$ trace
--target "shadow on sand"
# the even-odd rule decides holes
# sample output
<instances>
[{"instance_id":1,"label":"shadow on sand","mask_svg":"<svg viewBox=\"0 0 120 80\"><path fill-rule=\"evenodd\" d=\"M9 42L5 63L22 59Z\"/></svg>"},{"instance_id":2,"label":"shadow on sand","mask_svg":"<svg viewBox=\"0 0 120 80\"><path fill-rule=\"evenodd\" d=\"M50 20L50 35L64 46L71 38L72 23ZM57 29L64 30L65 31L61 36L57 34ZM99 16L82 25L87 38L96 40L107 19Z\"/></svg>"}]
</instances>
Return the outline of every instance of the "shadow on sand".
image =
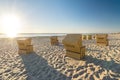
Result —
<instances>
[{"instance_id":1,"label":"shadow on sand","mask_svg":"<svg viewBox=\"0 0 120 80\"><path fill-rule=\"evenodd\" d=\"M85 76L86 80L119 80L117 79L120 78L120 64L115 63L113 60L109 61L99 60L101 59L94 58L91 56L87 56L82 60L85 61L86 61L86 65L82 66L80 66L75 70L79 71L78 70L86 68L90 69L90 71L93 71L91 72L93 74L92 75L89 74L91 73L87 73L85 72L87 72L87 69L83 70L80 71L79 74L72 76L75 77L79 75L85 75L83 74L86 73L86 74ZM95 71L95 66L91 65L90 64L89 68L88 67L88 63L89 64L92 63L97 66L100 66L102 68ZM108 71L110 70L115 73L116 74L114 74ZM99 79L95 79L94 77L95 76ZM100 76L104 78L100 79ZM106 69L107 73L105 71ZM82 80L84 79L79 79ZM92 72L95 72L93 73ZM89 76L89 79L88 78Z\"/></svg>"},{"instance_id":2,"label":"shadow on sand","mask_svg":"<svg viewBox=\"0 0 120 80\"><path fill-rule=\"evenodd\" d=\"M96 65L102 66L100 67L107 69L105 70L110 70L116 73L119 73L120 75L120 64L116 63L114 60L108 61L102 60L95 58L94 58L91 56L86 56L84 60L86 61L86 64L93 63Z\"/></svg>"},{"instance_id":3,"label":"shadow on sand","mask_svg":"<svg viewBox=\"0 0 120 80\"><path fill-rule=\"evenodd\" d=\"M94 58L91 56L87 56L83 59L87 62L85 63L88 64L92 63L103 68L104 69L101 69L94 73L97 75L102 73L103 72L105 71L103 70L107 70L107 72L110 70L116 74L112 74L110 73L105 76L104 77L102 80L118 80L116 79L115 78L116 77L120 77L120 64L116 63L114 60L108 61L102 60L95 58ZM93 75L92 77L91 75L90 80L94 80ZM114 79L111 78L110 75L113 77L114 77ZM84 68L84 66L80 67L83 68ZM98 78L100 78L99 76Z\"/></svg>"},{"instance_id":4,"label":"shadow on sand","mask_svg":"<svg viewBox=\"0 0 120 80\"><path fill-rule=\"evenodd\" d=\"M32 54L22 54L20 55L22 59L25 66L25 68L27 72L27 77L28 75L27 80L72 80L70 78L64 75L53 68L49 65L48 66L47 60L46 60L40 56L35 53L30 53Z\"/></svg>"}]
</instances>

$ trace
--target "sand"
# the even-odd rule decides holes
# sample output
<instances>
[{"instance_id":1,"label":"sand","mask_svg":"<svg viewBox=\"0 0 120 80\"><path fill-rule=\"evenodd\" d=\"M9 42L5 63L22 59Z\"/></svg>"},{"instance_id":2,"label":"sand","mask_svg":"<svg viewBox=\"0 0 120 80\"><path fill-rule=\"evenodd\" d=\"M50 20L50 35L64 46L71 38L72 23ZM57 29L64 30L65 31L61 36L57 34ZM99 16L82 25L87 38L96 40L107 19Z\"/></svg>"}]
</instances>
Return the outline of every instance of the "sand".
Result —
<instances>
[{"instance_id":1,"label":"sand","mask_svg":"<svg viewBox=\"0 0 120 80\"><path fill-rule=\"evenodd\" d=\"M30 54L18 54L18 48L17 44L16 39L0 39L0 80L120 80L120 34L109 34L108 39L109 37L109 46L98 46L95 44L95 40L84 40L82 44L86 46L86 56L84 59L80 60L76 60L65 56L66 50L65 50L63 45L61 42L64 37L59 37L60 44L56 46L51 46L49 37L33 37L32 39L32 43L34 47L34 52L33 52Z\"/></svg>"}]
</instances>

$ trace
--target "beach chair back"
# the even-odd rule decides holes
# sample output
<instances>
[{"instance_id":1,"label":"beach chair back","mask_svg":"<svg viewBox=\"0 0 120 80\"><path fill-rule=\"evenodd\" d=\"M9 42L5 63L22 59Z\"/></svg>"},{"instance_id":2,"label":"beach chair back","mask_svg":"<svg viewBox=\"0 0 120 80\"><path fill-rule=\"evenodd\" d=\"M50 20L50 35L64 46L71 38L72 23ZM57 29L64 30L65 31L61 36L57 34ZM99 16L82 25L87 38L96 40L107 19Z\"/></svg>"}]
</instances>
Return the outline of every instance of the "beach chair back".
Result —
<instances>
[{"instance_id":1,"label":"beach chair back","mask_svg":"<svg viewBox=\"0 0 120 80\"><path fill-rule=\"evenodd\" d=\"M87 40L92 40L92 35L87 35Z\"/></svg>"},{"instance_id":2,"label":"beach chair back","mask_svg":"<svg viewBox=\"0 0 120 80\"><path fill-rule=\"evenodd\" d=\"M63 43L66 50L77 52L80 52L80 48L82 45L82 35L80 34L67 34L65 38L63 39L62 43Z\"/></svg>"},{"instance_id":3,"label":"beach chair back","mask_svg":"<svg viewBox=\"0 0 120 80\"><path fill-rule=\"evenodd\" d=\"M50 37L51 45L56 45L60 42L58 42L58 37L56 36L52 36Z\"/></svg>"},{"instance_id":4,"label":"beach chair back","mask_svg":"<svg viewBox=\"0 0 120 80\"><path fill-rule=\"evenodd\" d=\"M82 40L86 40L86 38L87 40L86 35L82 35Z\"/></svg>"},{"instance_id":5,"label":"beach chair back","mask_svg":"<svg viewBox=\"0 0 120 80\"><path fill-rule=\"evenodd\" d=\"M66 50L66 56L71 57L77 59L83 59L81 58L85 57L85 46L82 46L82 35L80 34L67 34L65 38L63 39L62 43L63 43Z\"/></svg>"},{"instance_id":6,"label":"beach chair back","mask_svg":"<svg viewBox=\"0 0 120 80\"><path fill-rule=\"evenodd\" d=\"M97 45L101 45L108 46L109 45L108 42L108 38L107 40L108 34L96 34L96 41Z\"/></svg>"}]
</instances>

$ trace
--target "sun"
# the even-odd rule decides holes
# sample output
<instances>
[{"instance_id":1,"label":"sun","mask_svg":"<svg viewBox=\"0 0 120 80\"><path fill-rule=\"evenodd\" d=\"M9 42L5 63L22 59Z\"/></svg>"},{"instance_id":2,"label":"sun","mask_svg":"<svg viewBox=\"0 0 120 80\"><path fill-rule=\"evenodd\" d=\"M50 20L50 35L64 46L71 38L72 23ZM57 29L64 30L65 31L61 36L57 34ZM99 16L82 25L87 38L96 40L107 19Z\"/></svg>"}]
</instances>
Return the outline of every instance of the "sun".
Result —
<instances>
[{"instance_id":1,"label":"sun","mask_svg":"<svg viewBox=\"0 0 120 80\"><path fill-rule=\"evenodd\" d=\"M21 26L20 21L18 16L14 14L5 14L7 15L3 15L2 18L2 25L4 33L9 37L16 37L17 33L19 32L20 26Z\"/></svg>"}]
</instances>

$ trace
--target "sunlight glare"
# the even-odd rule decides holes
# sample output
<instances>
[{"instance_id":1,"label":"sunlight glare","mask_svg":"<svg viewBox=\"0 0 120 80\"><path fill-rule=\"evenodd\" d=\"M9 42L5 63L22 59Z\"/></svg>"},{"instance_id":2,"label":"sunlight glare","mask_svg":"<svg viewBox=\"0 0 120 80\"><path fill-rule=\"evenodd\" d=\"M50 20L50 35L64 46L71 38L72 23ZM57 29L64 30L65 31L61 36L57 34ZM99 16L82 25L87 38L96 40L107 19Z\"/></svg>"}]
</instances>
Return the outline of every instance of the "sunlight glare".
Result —
<instances>
[{"instance_id":1,"label":"sunlight glare","mask_svg":"<svg viewBox=\"0 0 120 80\"><path fill-rule=\"evenodd\" d=\"M8 37L16 37L17 34L20 28L20 24L21 26L20 22L19 17L13 14L10 14L2 16L2 24L4 32Z\"/></svg>"}]
</instances>

